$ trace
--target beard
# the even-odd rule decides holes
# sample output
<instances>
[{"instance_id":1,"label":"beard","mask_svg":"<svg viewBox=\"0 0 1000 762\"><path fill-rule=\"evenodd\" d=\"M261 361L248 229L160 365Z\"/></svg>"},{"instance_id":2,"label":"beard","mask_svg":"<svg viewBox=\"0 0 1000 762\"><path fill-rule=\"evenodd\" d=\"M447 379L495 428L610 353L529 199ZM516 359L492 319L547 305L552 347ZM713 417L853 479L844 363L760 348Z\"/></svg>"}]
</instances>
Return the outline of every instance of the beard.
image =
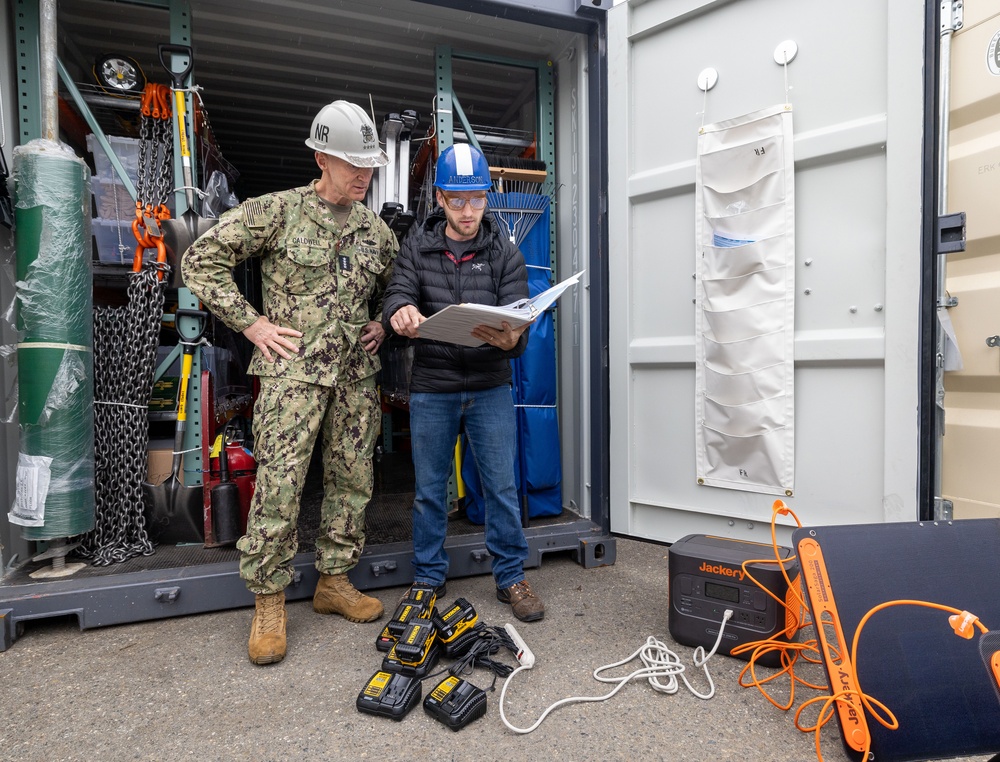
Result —
<instances>
[{"instance_id":1,"label":"beard","mask_svg":"<svg viewBox=\"0 0 1000 762\"><path fill-rule=\"evenodd\" d=\"M470 239L475 237L479 230L481 224L481 220L475 220L464 224L459 221L454 221L449 218L446 221L447 227L458 236L464 239Z\"/></svg>"}]
</instances>

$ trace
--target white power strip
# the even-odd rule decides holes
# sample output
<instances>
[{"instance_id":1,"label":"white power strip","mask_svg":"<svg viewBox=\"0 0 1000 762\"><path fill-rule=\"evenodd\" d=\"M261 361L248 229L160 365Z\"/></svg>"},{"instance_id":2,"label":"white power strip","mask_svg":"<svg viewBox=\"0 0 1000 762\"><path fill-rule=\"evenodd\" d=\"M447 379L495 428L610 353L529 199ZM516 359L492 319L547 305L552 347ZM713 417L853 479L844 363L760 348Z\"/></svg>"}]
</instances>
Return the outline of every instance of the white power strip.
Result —
<instances>
[{"instance_id":1,"label":"white power strip","mask_svg":"<svg viewBox=\"0 0 1000 762\"><path fill-rule=\"evenodd\" d=\"M504 628L518 648L516 657L521 666L525 669L531 669L534 665L535 659L533 654L523 639L516 630L513 624L507 623Z\"/></svg>"}]
</instances>

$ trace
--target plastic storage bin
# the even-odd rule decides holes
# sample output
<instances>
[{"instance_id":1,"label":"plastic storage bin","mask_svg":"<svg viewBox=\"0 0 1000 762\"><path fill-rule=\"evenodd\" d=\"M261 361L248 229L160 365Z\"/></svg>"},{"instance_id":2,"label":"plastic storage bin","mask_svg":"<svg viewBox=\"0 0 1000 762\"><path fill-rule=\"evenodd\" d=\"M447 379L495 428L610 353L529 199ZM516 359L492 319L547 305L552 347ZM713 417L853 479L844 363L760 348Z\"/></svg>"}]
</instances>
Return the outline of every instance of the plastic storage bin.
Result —
<instances>
[{"instance_id":1,"label":"plastic storage bin","mask_svg":"<svg viewBox=\"0 0 1000 762\"><path fill-rule=\"evenodd\" d=\"M96 176L91 179L91 188L95 201L98 217L110 220L114 219L131 221L135 216L135 203L123 184L118 181L117 177L108 179ZM173 218L175 208L174 195L170 193L166 201L167 207Z\"/></svg>"},{"instance_id":2,"label":"plastic storage bin","mask_svg":"<svg viewBox=\"0 0 1000 762\"><path fill-rule=\"evenodd\" d=\"M98 217L107 220L131 221L135 216L135 204L125 187L115 178L111 179L95 176L91 180L91 189L94 197Z\"/></svg>"},{"instance_id":3,"label":"plastic storage bin","mask_svg":"<svg viewBox=\"0 0 1000 762\"><path fill-rule=\"evenodd\" d=\"M136 240L131 228L131 219L121 220L94 218L92 222L93 234L96 242L99 261L106 264L120 264L132 266L136 244Z\"/></svg>"},{"instance_id":4,"label":"plastic storage bin","mask_svg":"<svg viewBox=\"0 0 1000 762\"><path fill-rule=\"evenodd\" d=\"M136 139L114 136L107 136L108 141L133 184L137 183L140 141ZM109 158L97 139L92 133L86 137L88 149L94 158L95 170L95 177L109 182L118 176Z\"/></svg>"}]
</instances>

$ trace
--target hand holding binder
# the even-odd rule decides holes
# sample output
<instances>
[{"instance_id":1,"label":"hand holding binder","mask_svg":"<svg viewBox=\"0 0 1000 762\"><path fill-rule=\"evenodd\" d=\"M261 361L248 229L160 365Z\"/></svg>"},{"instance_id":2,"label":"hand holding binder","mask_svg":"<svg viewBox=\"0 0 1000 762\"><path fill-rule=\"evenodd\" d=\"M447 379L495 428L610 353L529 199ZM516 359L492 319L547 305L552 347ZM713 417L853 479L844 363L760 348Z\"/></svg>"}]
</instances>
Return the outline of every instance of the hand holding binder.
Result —
<instances>
[{"instance_id":1,"label":"hand holding binder","mask_svg":"<svg viewBox=\"0 0 1000 762\"><path fill-rule=\"evenodd\" d=\"M477 325L485 325L500 330L504 321L514 329L533 321L549 307L571 286L577 283L585 271L576 274L532 298L519 300L510 304L501 306L463 303L449 306L429 317L419 325L419 338L448 342L472 347L481 346L484 342L470 334Z\"/></svg>"}]
</instances>

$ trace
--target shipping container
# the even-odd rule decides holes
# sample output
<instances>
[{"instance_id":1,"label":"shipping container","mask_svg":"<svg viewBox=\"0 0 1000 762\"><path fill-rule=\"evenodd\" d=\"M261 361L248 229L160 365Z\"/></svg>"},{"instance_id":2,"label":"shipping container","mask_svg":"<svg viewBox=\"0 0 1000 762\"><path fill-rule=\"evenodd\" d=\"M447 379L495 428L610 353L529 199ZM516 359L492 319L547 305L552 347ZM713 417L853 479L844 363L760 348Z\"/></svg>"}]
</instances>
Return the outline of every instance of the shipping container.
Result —
<instances>
[{"instance_id":1,"label":"shipping container","mask_svg":"<svg viewBox=\"0 0 1000 762\"><path fill-rule=\"evenodd\" d=\"M485 146L546 160L551 219L547 248L552 283L585 270L582 284L560 301L555 318L558 515L528 520L531 568L551 553L571 553L583 567L614 563L617 535L668 543L694 532L768 543L773 501L781 498L807 525L950 519L1000 515L997 484L984 466L974 488L963 471L993 450L997 361L986 314L994 255L991 166L1000 79L986 61L1000 24L995 6L955 35L955 61L969 60L979 89L955 86L950 195L940 188L939 58L940 4L844 1L834 13L792 0L627 0L400 0L312 3L61 0L56 17L62 138L86 157L87 110L107 134L127 133L136 120L134 106L95 83L94 65L108 53L131 59L149 81L168 82L157 44L190 45L195 84L218 156L195 156L196 163L227 167L241 198L301 184L315 176L304 133L319 106L338 98L354 100L377 116L416 111L411 157L431 134L444 144L474 136ZM45 544L24 539L20 529L0 517L4 577L0 587L0 650L10 646L29 620L71 613L86 627L251 605L231 548L176 547L59 579L30 578ZM404 417L388 405L368 546L352 578L365 590L410 582L410 538L373 516L406 515L410 505ZM5 0L2 23L4 155L40 135L40 3ZM951 375L939 373L946 249L959 250L963 225L944 213L967 211L970 242L947 285L966 369ZM460 517L448 531L453 576L489 572L482 529ZM709 156L739 144L779 164L739 185L729 172L712 186ZM0 367L7 403L0 457L6 465L6 504L12 503L19 448L13 362ZM770 178L785 190L759 207L780 207L780 220L755 216L739 190ZM126 277L102 256L94 264L95 299L114 300ZM754 270L731 270L725 242L781 254ZM310 597L316 576L305 533L289 598ZM733 299L735 280L761 270L777 273L752 304ZM746 114L763 114L781 129L759 141L734 137ZM719 314L776 303L760 325ZM0 278L0 312L6 314L15 294L14 277ZM5 273L13 273L13 237L0 227ZM217 348L200 359L218 380L224 360ZM750 379L748 366L775 368L777 381ZM3 346L17 345L14 325L3 321ZM956 422L954 439L944 438L944 406ZM787 544L793 525L780 518L778 538ZM728 351L742 341L750 364ZM710 247L717 276L705 270Z\"/></svg>"}]
</instances>

